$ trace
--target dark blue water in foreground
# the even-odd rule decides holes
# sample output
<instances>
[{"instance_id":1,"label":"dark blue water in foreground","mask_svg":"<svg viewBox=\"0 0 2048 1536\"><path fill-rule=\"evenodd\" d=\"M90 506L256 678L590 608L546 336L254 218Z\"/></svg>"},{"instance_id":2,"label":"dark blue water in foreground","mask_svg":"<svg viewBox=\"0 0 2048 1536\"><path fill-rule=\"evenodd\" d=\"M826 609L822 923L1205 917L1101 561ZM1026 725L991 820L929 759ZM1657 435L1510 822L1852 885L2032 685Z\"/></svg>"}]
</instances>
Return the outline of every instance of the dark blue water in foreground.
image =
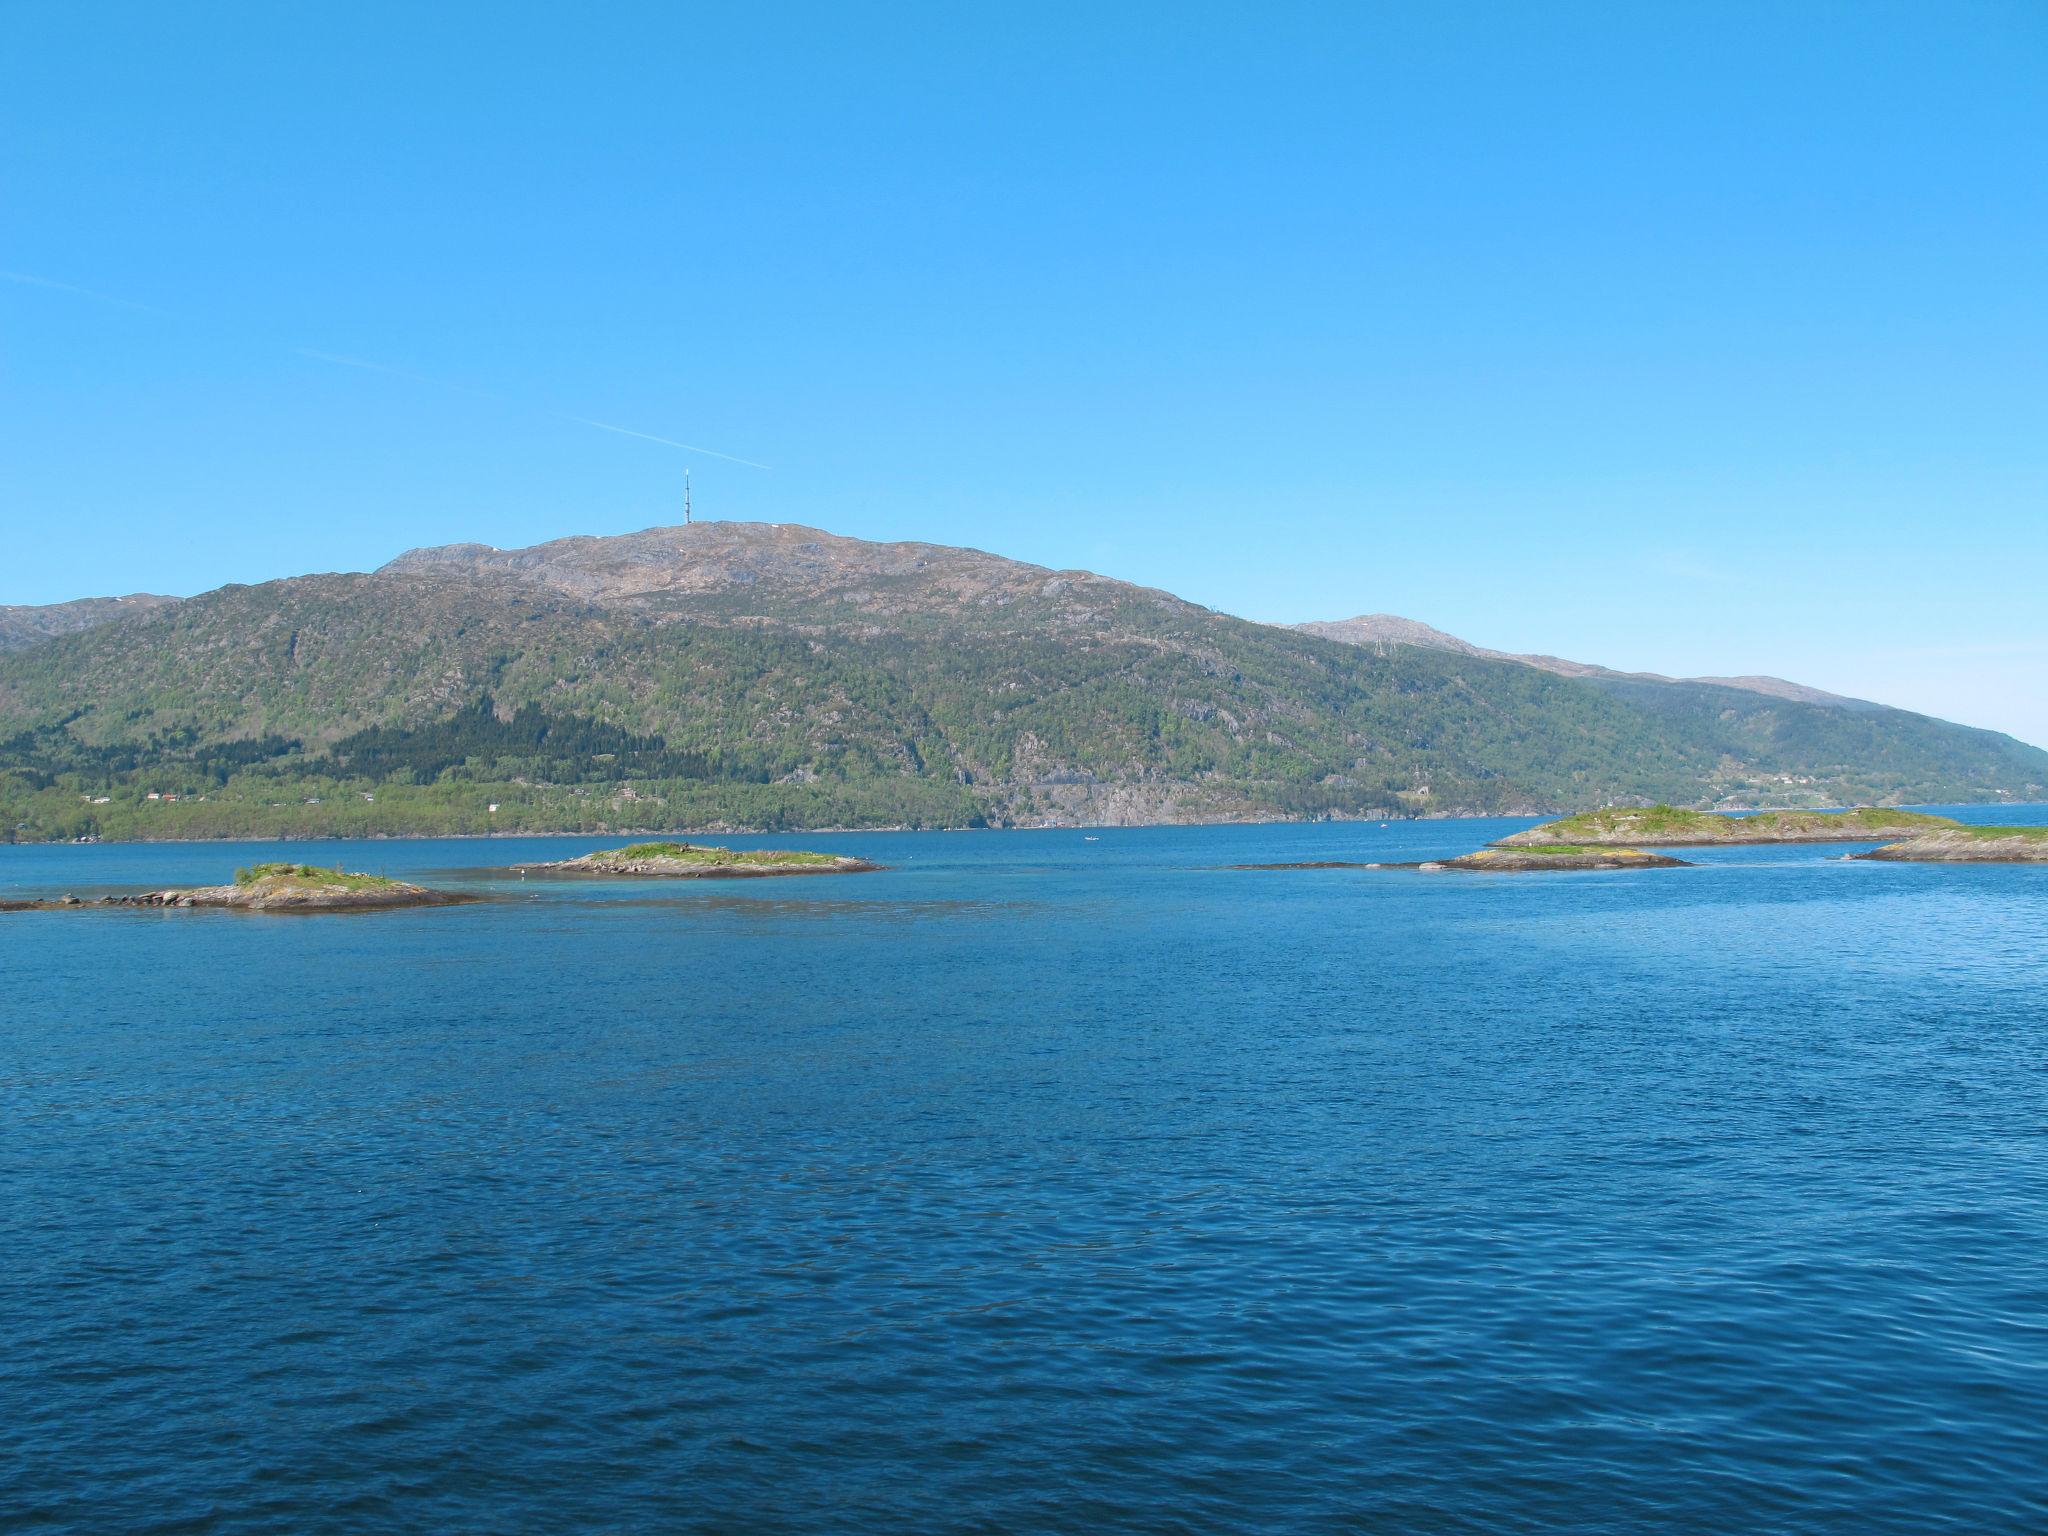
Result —
<instances>
[{"instance_id":1,"label":"dark blue water in foreground","mask_svg":"<svg viewBox=\"0 0 2048 1536\"><path fill-rule=\"evenodd\" d=\"M878 876L706 884L499 882L505 902L345 918L112 912L0 915L0 1530L20 1532L2043 1531L2048 1521L2048 867L1875 866L1826 847L1708 851L1697 870L1549 876L1218 872L1239 860L1447 856L1520 823L808 837L894 865ZM0 894L208 881L279 846L0 848ZM584 850L571 840L298 845L294 855L410 875Z\"/></svg>"}]
</instances>

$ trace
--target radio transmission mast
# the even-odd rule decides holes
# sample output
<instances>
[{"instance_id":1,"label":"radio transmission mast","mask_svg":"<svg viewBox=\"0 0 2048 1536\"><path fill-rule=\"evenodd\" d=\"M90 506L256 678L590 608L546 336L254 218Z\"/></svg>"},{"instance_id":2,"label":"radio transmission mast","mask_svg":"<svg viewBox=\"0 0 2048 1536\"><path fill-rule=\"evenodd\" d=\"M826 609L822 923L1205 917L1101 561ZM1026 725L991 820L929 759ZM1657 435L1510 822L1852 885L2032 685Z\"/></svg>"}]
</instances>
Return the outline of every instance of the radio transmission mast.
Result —
<instances>
[{"instance_id":1,"label":"radio transmission mast","mask_svg":"<svg viewBox=\"0 0 2048 1536\"><path fill-rule=\"evenodd\" d=\"M692 521L691 493L690 480L690 471L686 469L685 474L685 522L688 526Z\"/></svg>"}]
</instances>

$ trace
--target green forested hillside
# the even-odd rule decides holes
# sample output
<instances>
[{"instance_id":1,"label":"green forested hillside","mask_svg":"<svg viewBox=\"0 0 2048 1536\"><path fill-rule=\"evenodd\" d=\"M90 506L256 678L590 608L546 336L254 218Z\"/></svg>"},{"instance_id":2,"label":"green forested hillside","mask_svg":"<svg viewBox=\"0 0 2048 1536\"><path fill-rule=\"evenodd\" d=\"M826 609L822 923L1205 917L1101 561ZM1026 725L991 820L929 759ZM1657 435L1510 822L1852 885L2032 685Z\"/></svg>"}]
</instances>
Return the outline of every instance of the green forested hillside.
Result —
<instances>
[{"instance_id":1,"label":"green forested hillside","mask_svg":"<svg viewBox=\"0 0 2048 1536\"><path fill-rule=\"evenodd\" d=\"M1780 795L1823 801L1993 798L2048 786L2048 755L2002 737L1891 710L1852 712L1721 688L1596 685L1505 662L1401 645L1377 652L1217 615L1159 594L1091 578L1077 583L981 555L1010 585L918 601L917 571L821 592L747 581L696 594L572 595L546 583L470 569L411 568L225 588L155 614L45 642L0 658L0 815L16 837L151 836L992 823L1573 810L1631 799L1696 805Z\"/></svg>"}]
</instances>

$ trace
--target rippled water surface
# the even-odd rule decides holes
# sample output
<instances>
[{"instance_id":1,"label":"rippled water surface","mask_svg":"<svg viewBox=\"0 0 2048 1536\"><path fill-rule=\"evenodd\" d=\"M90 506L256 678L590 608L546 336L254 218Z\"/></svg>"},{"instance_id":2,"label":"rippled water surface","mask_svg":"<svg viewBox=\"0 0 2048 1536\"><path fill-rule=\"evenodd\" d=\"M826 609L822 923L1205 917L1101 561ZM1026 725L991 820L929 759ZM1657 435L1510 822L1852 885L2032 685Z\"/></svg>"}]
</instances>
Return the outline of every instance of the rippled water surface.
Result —
<instances>
[{"instance_id":1,"label":"rippled water surface","mask_svg":"<svg viewBox=\"0 0 2048 1536\"><path fill-rule=\"evenodd\" d=\"M467 885L504 899L462 908L321 918L125 911L0 914L0 1530L106 1532L2043 1531L2048 1521L2048 868L1874 865L1825 847L1709 850L1692 870L1542 876L1220 870L1231 862L1442 857L1524 823L806 837L892 866L878 875L688 884L492 879L475 866L583 852L593 840L296 846L291 855ZM275 846L0 847L0 895L86 893L216 878Z\"/></svg>"}]
</instances>

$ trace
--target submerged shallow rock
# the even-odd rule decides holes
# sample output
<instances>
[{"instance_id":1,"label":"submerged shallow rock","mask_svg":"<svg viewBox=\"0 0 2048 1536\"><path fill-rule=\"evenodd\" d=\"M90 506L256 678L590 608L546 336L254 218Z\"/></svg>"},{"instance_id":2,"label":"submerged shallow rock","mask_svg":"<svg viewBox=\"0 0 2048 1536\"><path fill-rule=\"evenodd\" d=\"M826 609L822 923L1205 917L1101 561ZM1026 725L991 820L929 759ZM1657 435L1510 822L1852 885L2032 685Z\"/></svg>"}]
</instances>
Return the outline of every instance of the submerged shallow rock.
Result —
<instances>
[{"instance_id":1,"label":"submerged shallow rock","mask_svg":"<svg viewBox=\"0 0 2048 1536\"><path fill-rule=\"evenodd\" d=\"M1395 870L1435 872L1447 869L1515 872L1541 870L1599 870L1674 867L1692 867L1684 860L1626 848L1587 848L1583 847L1512 849L1492 847L1454 858L1413 862L1310 861L1236 864L1222 867L1234 871Z\"/></svg>"},{"instance_id":2,"label":"submerged shallow rock","mask_svg":"<svg viewBox=\"0 0 2048 1536\"><path fill-rule=\"evenodd\" d=\"M1226 870L1241 871L1273 871L1342 869L1351 870L1375 870L1390 867L1408 867L1399 865L1391 866L1377 862L1331 861L1300 861L1296 862L1245 863L1223 866Z\"/></svg>"},{"instance_id":3,"label":"submerged shallow rock","mask_svg":"<svg viewBox=\"0 0 2048 1536\"><path fill-rule=\"evenodd\" d=\"M2004 827L1960 826L1950 829L1929 832L1856 855L1851 857L1882 861L1989 863L2048 863L2048 827Z\"/></svg>"},{"instance_id":4,"label":"submerged shallow rock","mask_svg":"<svg viewBox=\"0 0 2048 1536\"><path fill-rule=\"evenodd\" d=\"M601 850L572 859L520 867L524 870L550 873L673 878L743 878L771 876L870 872L883 867L859 858L797 850L739 850L682 843L649 843L612 850Z\"/></svg>"}]
</instances>

